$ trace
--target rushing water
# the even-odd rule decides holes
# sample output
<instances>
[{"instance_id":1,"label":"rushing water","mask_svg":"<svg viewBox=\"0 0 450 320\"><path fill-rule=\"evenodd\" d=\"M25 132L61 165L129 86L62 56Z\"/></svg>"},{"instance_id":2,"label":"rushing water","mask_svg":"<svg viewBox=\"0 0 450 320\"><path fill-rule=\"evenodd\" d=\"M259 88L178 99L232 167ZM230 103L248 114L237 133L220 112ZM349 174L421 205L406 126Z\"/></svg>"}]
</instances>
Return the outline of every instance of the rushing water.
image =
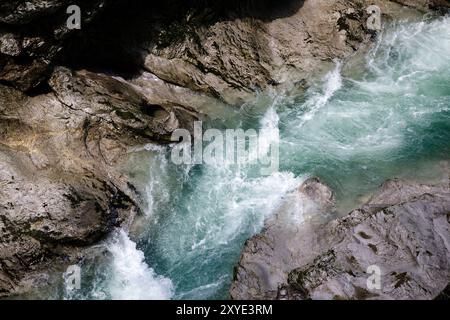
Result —
<instances>
[{"instance_id":1,"label":"rushing water","mask_svg":"<svg viewBox=\"0 0 450 320\"><path fill-rule=\"evenodd\" d=\"M130 299L199 299L226 298L234 267L238 260L244 241L261 230L264 220L273 213L285 195L295 188L308 176L318 176L336 190L341 214L357 204L387 178L401 176L432 180L439 178L437 171L427 170L449 158L450 142L450 18L428 22L406 22L392 27L381 35L376 47L362 58L355 58L348 62L336 62L336 67L306 93L298 96L262 95L253 103L243 106L234 118L225 123L211 123L210 126L236 126L259 129L267 144L280 134L280 172L267 176L259 176L257 168L240 168L233 166L175 166L169 160L169 151L161 147L148 146L146 150L133 154L133 163L137 164L131 171L147 195L147 214L137 219L130 231L136 243L121 229L105 244L107 253L82 263L84 284L81 292L65 292L65 298Z\"/></svg>"}]
</instances>

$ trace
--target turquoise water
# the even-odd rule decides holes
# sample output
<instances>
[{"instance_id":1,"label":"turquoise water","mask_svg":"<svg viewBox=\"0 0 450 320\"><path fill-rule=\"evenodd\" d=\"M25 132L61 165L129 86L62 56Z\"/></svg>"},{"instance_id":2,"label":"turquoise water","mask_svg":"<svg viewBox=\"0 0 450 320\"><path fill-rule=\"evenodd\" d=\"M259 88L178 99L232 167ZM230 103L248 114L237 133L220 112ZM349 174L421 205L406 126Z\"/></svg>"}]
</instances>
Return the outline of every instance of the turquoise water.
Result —
<instances>
[{"instance_id":1,"label":"turquoise water","mask_svg":"<svg viewBox=\"0 0 450 320\"><path fill-rule=\"evenodd\" d=\"M265 219L273 213L286 194L297 187L305 177L318 176L335 190L338 198L338 213L343 214L360 203L386 179L398 176L430 180L439 180L439 166L444 166L450 154L450 18L435 21L402 23L391 27L381 35L377 44L363 59L356 57L349 61L335 63L336 67L304 94L296 96L274 93L260 96L253 102L245 105L226 123L211 123L210 126L256 128L268 143L280 135L280 171L269 176L261 176L257 167L237 168L233 166L175 166L170 161L170 149L152 146L133 155L131 173L141 186L147 201L146 216L139 217L130 229L131 238L121 229L105 243L105 255L85 261L82 266L86 279L82 292L65 292L66 298L131 299L204 299L227 298L234 267L238 261L244 241L261 230Z\"/></svg>"}]
</instances>

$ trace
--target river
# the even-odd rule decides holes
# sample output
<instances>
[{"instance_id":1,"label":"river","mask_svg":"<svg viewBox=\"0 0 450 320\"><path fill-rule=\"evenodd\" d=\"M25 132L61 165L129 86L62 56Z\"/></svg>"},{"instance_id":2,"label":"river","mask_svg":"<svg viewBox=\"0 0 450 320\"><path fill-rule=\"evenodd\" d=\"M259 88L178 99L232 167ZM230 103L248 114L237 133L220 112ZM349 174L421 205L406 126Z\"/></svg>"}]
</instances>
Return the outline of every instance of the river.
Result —
<instances>
[{"instance_id":1,"label":"river","mask_svg":"<svg viewBox=\"0 0 450 320\"><path fill-rule=\"evenodd\" d=\"M149 146L133 154L128 172L137 182L146 198L145 216L139 217L126 231L118 230L103 244L104 252L101 256L86 259L82 264L83 286L81 291L73 292L63 288L59 294L68 299L206 299L227 298L234 267L238 261L245 240L260 231L266 218L275 212L283 197L298 186L307 177L318 176L335 190L338 204L337 214L345 214L362 202L387 178L400 177L425 181L439 181L450 154L450 17L437 20L398 23L387 28L380 36L375 46L363 57L356 56L348 61L336 61L332 70L304 93L293 95L279 93L261 94L251 103L244 104L228 121L208 123L211 127L257 129L265 141L270 142L280 135L280 171L268 176L260 176L258 168L252 167L214 165L178 166L170 162L170 147Z\"/></svg>"}]
</instances>

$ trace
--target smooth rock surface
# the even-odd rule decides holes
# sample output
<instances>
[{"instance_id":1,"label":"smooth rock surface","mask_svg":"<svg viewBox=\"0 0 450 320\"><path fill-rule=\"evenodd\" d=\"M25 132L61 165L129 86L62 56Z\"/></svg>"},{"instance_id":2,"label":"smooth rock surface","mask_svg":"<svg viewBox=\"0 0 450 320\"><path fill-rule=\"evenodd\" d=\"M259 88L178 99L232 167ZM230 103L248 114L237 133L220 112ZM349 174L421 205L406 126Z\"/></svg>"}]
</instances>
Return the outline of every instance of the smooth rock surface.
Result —
<instances>
[{"instance_id":1,"label":"smooth rock surface","mask_svg":"<svg viewBox=\"0 0 450 320\"><path fill-rule=\"evenodd\" d=\"M230 292L232 299L434 299L442 292L450 279L450 187L426 185L395 180L386 182L367 204L344 217L325 224L314 222L301 222L294 225L288 224L278 215L268 221L264 231L247 242L235 273L235 278ZM381 270L381 289L368 288L367 282L371 274L367 273L369 266L375 266ZM304 206L307 201L322 198L321 192L298 203L294 207ZM288 204L288 208L293 208L293 204ZM326 209L321 213L330 211Z\"/></svg>"}]
</instances>

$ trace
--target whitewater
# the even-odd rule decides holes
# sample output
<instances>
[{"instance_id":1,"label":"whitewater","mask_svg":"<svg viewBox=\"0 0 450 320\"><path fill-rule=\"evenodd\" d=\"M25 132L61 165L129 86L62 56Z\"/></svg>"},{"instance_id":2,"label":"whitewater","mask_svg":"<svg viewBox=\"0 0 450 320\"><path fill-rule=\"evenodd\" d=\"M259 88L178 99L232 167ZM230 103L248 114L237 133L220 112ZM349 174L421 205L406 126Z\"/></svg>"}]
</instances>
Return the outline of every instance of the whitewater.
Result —
<instances>
[{"instance_id":1,"label":"whitewater","mask_svg":"<svg viewBox=\"0 0 450 320\"><path fill-rule=\"evenodd\" d=\"M133 225L117 231L102 244L102 255L82 260L84 287L79 293L64 289L62 294L65 299L208 299L227 298L234 267L238 261L245 240L259 232L267 219L277 210L287 195L309 177L318 176L335 190L338 202L337 215L344 214L362 202L385 180L394 177L403 177L429 181L440 178L438 169L448 160L450 146L450 18L430 21L401 22L391 26L382 33L373 49L362 57L355 57L347 61L334 61L334 68L303 94L292 96L280 93L262 94L253 102L245 104L232 120L216 121L208 125L220 128L235 127L258 130L266 147L280 136L280 171L268 176L261 176L259 168L228 165L197 165L175 166L170 161L170 146L165 147L149 145L132 155L131 166L128 170L145 196L145 215L137 217Z\"/></svg>"}]
</instances>

